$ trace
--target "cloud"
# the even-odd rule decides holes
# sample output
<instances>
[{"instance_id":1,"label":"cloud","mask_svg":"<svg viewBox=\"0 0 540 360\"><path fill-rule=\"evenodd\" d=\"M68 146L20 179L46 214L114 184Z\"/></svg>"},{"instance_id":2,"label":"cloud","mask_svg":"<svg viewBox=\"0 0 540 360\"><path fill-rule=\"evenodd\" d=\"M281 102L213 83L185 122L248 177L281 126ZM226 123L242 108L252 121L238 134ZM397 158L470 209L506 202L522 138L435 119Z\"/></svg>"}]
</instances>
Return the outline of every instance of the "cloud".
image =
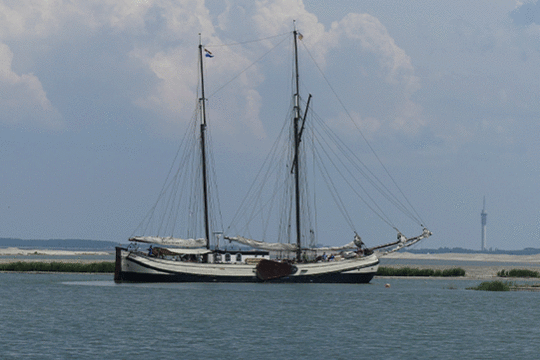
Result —
<instances>
[{"instance_id":1,"label":"cloud","mask_svg":"<svg viewBox=\"0 0 540 360\"><path fill-rule=\"evenodd\" d=\"M205 96L208 100L207 111L216 121L212 126L228 136L233 136L243 129L250 129L255 136L259 138L267 137L259 117L262 100L260 95L256 88L263 78L256 66L250 67L252 60L238 52L226 47L210 48L214 55L214 59L203 58L205 70ZM200 84L198 66L198 51L196 42L192 40L191 44L186 44L153 54L149 48L137 49L130 54L146 64L158 80L155 85L145 97L140 98L135 101L136 105L161 113L166 123L157 124L168 132L172 127L190 119L191 113L195 108ZM221 43L218 37L212 36L206 36L206 43ZM220 87L230 82L233 75L241 73L245 72L228 85L225 90Z\"/></svg>"},{"instance_id":2,"label":"cloud","mask_svg":"<svg viewBox=\"0 0 540 360\"><path fill-rule=\"evenodd\" d=\"M134 101L140 106L146 108L174 113L180 113L189 105L193 105L192 100L196 98L195 90L197 87L197 74L194 70L195 58L195 51L191 54L187 54L182 48L176 48L166 51L162 51L155 54L151 55L142 49L138 49L131 52L131 56L142 61L148 66L150 70L159 80L150 94L145 97ZM186 99L190 99L191 103L187 102Z\"/></svg>"},{"instance_id":3,"label":"cloud","mask_svg":"<svg viewBox=\"0 0 540 360\"><path fill-rule=\"evenodd\" d=\"M528 4L519 3L515 10L510 13L510 16L515 24L522 25L526 26L532 24L540 24L540 1L533 3L526 3Z\"/></svg>"},{"instance_id":4,"label":"cloud","mask_svg":"<svg viewBox=\"0 0 540 360\"><path fill-rule=\"evenodd\" d=\"M196 42L197 33L213 34L212 24L203 2L194 0L172 1L141 0L137 1L96 0L85 2L78 2L29 0L24 2L14 2L7 5L0 3L0 35L15 45L27 67L41 66L46 73L62 73L62 77L55 78L53 85L61 94L64 103L77 103L79 98L96 98L96 93L84 97L83 90L90 80L96 84L114 83L111 88L118 88L117 84L130 83L121 78L127 68L137 69L137 65L128 62L135 60L145 65L150 73L154 74L156 81L144 85L145 95L134 89L125 89L134 96L132 104L158 112L165 123L169 122L189 105L191 109L197 82L192 59L182 53L188 41L182 40L189 36ZM38 99L39 104L51 115L35 114L40 121L58 125L59 115L45 95L42 85L37 76L31 73L18 77L11 69L12 51L6 47L2 54L4 74L2 87L14 89L10 92L10 111L18 120L12 119L13 124L28 120L37 106L32 106L22 109L18 104L22 104L28 97ZM65 86L58 85L63 81L72 83L79 82L76 93L62 93ZM110 78L109 65L113 63L118 67L114 78ZM35 58L46 55L43 60L36 63ZM70 67L57 68L69 61ZM36 49L27 44L40 43Z\"/></svg>"},{"instance_id":5,"label":"cloud","mask_svg":"<svg viewBox=\"0 0 540 360\"><path fill-rule=\"evenodd\" d=\"M12 66L13 54L7 45L0 43L0 122L11 125L34 126L51 129L60 129L63 125L63 121L59 113L52 105L48 99L40 81L36 76L31 73L19 75L12 71Z\"/></svg>"},{"instance_id":6,"label":"cloud","mask_svg":"<svg viewBox=\"0 0 540 360\"><path fill-rule=\"evenodd\" d=\"M410 58L403 49L397 46L384 25L374 16L367 14L348 14L341 21L333 23L328 35L335 42L350 40L359 42L361 53L373 53L378 59L380 76L391 86L393 96L386 99L389 111L386 115L390 120L389 126L396 131L408 133L410 135L416 134L425 123L422 113L422 107L410 98L420 87L420 80L416 75ZM382 130L390 130L386 127Z\"/></svg>"},{"instance_id":7,"label":"cloud","mask_svg":"<svg viewBox=\"0 0 540 360\"><path fill-rule=\"evenodd\" d=\"M332 67L346 66L349 76L347 83L362 82L366 86L373 86L379 89L379 93L385 93L385 97L374 99L365 103L365 108L351 111L364 112L363 116L357 118L369 121L365 128L371 137L374 132L383 132L391 130L400 133L406 133L413 136L426 124L422 107L412 99L413 94L421 88L420 79L415 73L410 57L395 42L383 24L374 15L351 13L339 21L334 22L328 30L316 21L316 17L307 16L297 23L304 36L304 41L318 64L322 67L326 67L332 53ZM382 103L377 105L377 111L373 108L370 114L366 113L376 103ZM277 14L286 14L288 9L284 7ZM369 58L374 58L377 63L369 63ZM381 79L387 84L385 87L380 84ZM353 87L351 91L358 91Z\"/></svg>"},{"instance_id":8,"label":"cloud","mask_svg":"<svg viewBox=\"0 0 540 360\"><path fill-rule=\"evenodd\" d=\"M426 124L422 107L412 99L413 94L421 88L420 79L415 73L410 57L395 42L383 24L374 16L367 14L348 13L342 20L333 23L327 31L314 14L309 13L302 2L294 2L282 0L274 1L258 1L251 7L247 5L241 8L244 18L248 19L258 34L277 34L291 31L293 20L296 20L297 27L304 36L302 40L319 66L325 69L330 59L329 54L334 57L332 66L345 65L336 63L335 54L339 54L342 59L352 59L365 57L365 53L375 55L379 67L376 73L389 85L391 94L384 99L386 103L384 111L377 114L364 114L363 119L370 119L370 124L378 123L377 127L367 126L373 131L383 131L392 130L414 135ZM358 77L371 77L374 72L372 68L364 69L359 62L349 60L346 64L351 74L351 82ZM228 14L233 13L228 7Z\"/></svg>"},{"instance_id":9,"label":"cloud","mask_svg":"<svg viewBox=\"0 0 540 360\"><path fill-rule=\"evenodd\" d=\"M69 38L75 34L66 31L66 24L76 24L78 31L96 30L104 27L113 28L121 31L145 28L144 15L157 1L153 0L139 0L135 1L123 0L95 0L74 2L62 0L27 0L25 1L11 2L10 5L0 4L0 34L16 37L29 37L45 38L51 35L60 35L61 39Z\"/></svg>"},{"instance_id":10,"label":"cloud","mask_svg":"<svg viewBox=\"0 0 540 360\"><path fill-rule=\"evenodd\" d=\"M402 84L407 92L407 94L411 94L419 88L419 80L414 74L414 70L410 58L405 51L397 46L385 27L378 19L368 14L348 14L343 20L332 24L331 37L338 37L344 36L349 39L358 40L363 50L371 52L379 56L380 65L386 74L385 78L389 83Z\"/></svg>"},{"instance_id":11,"label":"cloud","mask_svg":"<svg viewBox=\"0 0 540 360\"><path fill-rule=\"evenodd\" d=\"M81 53L77 60L92 57L96 64L110 57L119 68L127 68L130 61L141 65L145 72L144 76L153 77L138 91L131 91L131 105L155 112L150 125L166 133L179 124L178 119L189 119L197 97L198 76L197 72L197 34L201 32L204 45L221 45L233 41L250 40L290 32L295 19L298 28L304 35L304 42L319 65L324 68L330 60L336 67L335 53L343 55L352 48L358 53L375 55L378 66L377 72L361 64L351 69L355 77L378 76L389 86L391 95L380 101L387 103L383 112L362 115L380 125L372 129L414 132L424 125L421 106L415 103L411 96L421 87L408 55L397 45L383 24L374 16L366 14L349 14L326 30L316 15L307 11L302 1L272 0L227 2L217 11L198 0L141 0L137 1L99 0L79 2L29 0L21 3L0 4L0 34L12 42L31 41L42 41L50 56L67 53L62 50L66 43L73 46L73 53ZM208 108L216 117L218 129L228 136L233 136L248 130L259 139L267 135L261 115L264 104L260 86L264 79L272 76L268 68L251 64L275 42L267 41L256 45L212 48L217 57L206 62ZM15 79L10 84L27 91L43 111L57 115L45 117L50 124L58 124L59 115L47 97L30 59L24 75L17 77L9 64L9 77ZM41 56L39 52L11 46L14 51L27 51L31 58ZM220 86L230 81L232 75L245 72L213 96ZM81 68L81 78L107 75L87 73ZM90 40L94 46L93 50L85 49L84 44ZM118 84L129 83L121 79L107 79ZM49 65L58 66L54 60L49 58ZM75 63L69 70L74 71L78 68ZM120 70L117 76L126 76ZM2 87L9 83L4 79ZM350 111L362 111L357 108Z\"/></svg>"}]
</instances>

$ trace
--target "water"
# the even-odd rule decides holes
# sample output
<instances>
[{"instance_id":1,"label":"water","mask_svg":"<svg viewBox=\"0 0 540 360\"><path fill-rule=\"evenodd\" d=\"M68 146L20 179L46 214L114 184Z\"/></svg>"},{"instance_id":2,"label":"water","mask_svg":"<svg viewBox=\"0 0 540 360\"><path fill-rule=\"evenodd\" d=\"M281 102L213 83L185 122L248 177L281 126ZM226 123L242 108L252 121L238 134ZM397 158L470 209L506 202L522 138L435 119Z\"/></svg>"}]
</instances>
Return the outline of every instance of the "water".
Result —
<instances>
[{"instance_id":1,"label":"water","mask_svg":"<svg viewBox=\"0 0 540 360\"><path fill-rule=\"evenodd\" d=\"M464 288L480 284L478 280L389 279L375 278L370 285L287 284L114 284L110 275L0 273L0 358L6 359L315 359L537 359L540 316L535 309L540 293L531 292L491 292L469 291ZM385 288L384 283L391 283L391 288Z\"/></svg>"}]
</instances>

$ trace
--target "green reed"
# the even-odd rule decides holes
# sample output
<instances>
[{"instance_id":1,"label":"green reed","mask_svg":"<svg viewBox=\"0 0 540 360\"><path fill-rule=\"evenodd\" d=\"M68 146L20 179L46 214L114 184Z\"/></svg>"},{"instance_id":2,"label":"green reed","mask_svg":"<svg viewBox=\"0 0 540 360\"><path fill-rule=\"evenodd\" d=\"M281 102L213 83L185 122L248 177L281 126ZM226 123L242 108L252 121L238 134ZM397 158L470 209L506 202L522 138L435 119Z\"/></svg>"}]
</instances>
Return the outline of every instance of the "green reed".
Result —
<instances>
[{"instance_id":1,"label":"green reed","mask_svg":"<svg viewBox=\"0 0 540 360\"><path fill-rule=\"evenodd\" d=\"M461 268L454 268L441 270L439 269L422 269L406 267L399 268L387 267L380 267L375 275L381 276L385 276L418 277L458 277L465 276L465 270Z\"/></svg>"},{"instance_id":2,"label":"green reed","mask_svg":"<svg viewBox=\"0 0 540 360\"><path fill-rule=\"evenodd\" d=\"M525 269L512 269L508 271L503 269L497 273L498 278L499 277L515 277L534 278L538 278L539 276L539 272L537 271Z\"/></svg>"},{"instance_id":3,"label":"green reed","mask_svg":"<svg viewBox=\"0 0 540 360\"><path fill-rule=\"evenodd\" d=\"M113 273L115 269L115 263L113 262L76 263L54 262L17 262L0 264L0 271L29 272L66 272L89 273Z\"/></svg>"},{"instance_id":4,"label":"green reed","mask_svg":"<svg viewBox=\"0 0 540 360\"><path fill-rule=\"evenodd\" d=\"M496 280L494 281L486 281L481 283L477 286L476 287L472 287L466 288L469 290L493 291L510 291L512 286L514 286L512 283L500 281L501 280Z\"/></svg>"}]
</instances>

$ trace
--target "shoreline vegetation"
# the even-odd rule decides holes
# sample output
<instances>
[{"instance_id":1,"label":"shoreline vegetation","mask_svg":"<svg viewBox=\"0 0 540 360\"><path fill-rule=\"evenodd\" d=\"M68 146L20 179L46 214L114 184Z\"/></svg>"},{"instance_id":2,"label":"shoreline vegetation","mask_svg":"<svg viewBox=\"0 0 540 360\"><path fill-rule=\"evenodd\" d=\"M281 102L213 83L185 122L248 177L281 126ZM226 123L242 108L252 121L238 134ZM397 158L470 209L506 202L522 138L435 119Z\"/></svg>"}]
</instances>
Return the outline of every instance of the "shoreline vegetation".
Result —
<instances>
[{"instance_id":1,"label":"shoreline vegetation","mask_svg":"<svg viewBox=\"0 0 540 360\"><path fill-rule=\"evenodd\" d=\"M115 263L110 261L104 261L85 263L80 262L42 261L36 262L16 261L18 262L0 263L0 271L7 272L53 272L76 273L114 273Z\"/></svg>"},{"instance_id":2,"label":"shoreline vegetation","mask_svg":"<svg viewBox=\"0 0 540 360\"><path fill-rule=\"evenodd\" d=\"M511 287L511 283L503 281L497 280L493 281L485 281L479 284L478 286L472 287L467 288L467 290L490 291L510 291Z\"/></svg>"},{"instance_id":3,"label":"shoreline vegetation","mask_svg":"<svg viewBox=\"0 0 540 360\"><path fill-rule=\"evenodd\" d=\"M527 269L517 269L505 270L503 269L497 273L498 278L499 277L522 278L536 278L540 277L538 271L531 270Z\"/></svg>"},{"instance_id":4,"label":"shoreline vegetation","mask_svg":"<svg viewBox=\"0 0 540 360\"><path fill-rule=\"evenodd\" d=\"M508 281L494 280L496 281L485 281L481 283L475 287L470 287L466 289L468 290L491 291L540 291L540 284L519 284L514 282Z\"/></svg>"},{"instance_id":5,"label":"shoreline vegetation","mask_svg":"<svg viewBox=\"0 0 540 360\"><path fill-rule=\"evenodd\" d=\"M407 267L384 267L380 266L375 276L407 277L463 277L466 275L466 271L464 269L455 267L448 269L433 269L425 268L423 269Z\"/></svg>"}]
</instances>

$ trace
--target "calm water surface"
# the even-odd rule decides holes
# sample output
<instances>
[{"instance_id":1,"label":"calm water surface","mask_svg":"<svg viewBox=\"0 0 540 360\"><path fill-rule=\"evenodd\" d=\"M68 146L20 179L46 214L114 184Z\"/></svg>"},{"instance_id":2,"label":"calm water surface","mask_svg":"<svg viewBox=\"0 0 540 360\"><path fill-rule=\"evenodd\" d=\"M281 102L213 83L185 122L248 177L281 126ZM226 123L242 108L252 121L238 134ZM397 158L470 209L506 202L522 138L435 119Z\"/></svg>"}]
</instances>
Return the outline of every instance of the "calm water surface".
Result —
<instances>
[{"instance_id":1,"label":"calm water surface","mask_svg":"<svg viewBox=\"0 0 540 360\"><path fill-rule=\"evenodd\" d=\"M536 309L540 293L528 292L485 292L464 290L469 286L477 285L480 281L462 280L375 279L368 285L286 284L114 284L111 275L33 274L0 273L0 357L6 359L300 359L538 359L540 314ZM383 287L388 281L390 288Z\"/></svg>"}]
</instances>

